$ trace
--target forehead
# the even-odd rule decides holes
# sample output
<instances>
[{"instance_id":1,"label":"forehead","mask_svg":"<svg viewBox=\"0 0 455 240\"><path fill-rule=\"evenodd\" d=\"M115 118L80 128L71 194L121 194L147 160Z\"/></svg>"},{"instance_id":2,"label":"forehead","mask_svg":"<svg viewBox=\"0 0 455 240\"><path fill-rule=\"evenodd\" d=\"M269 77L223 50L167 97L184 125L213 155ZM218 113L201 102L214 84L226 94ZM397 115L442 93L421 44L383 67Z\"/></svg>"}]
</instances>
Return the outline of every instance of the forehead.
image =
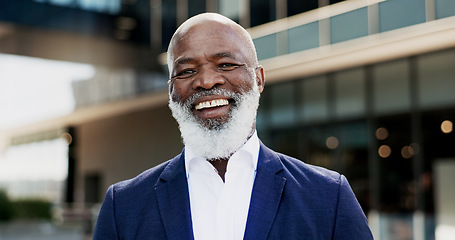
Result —
<instances>
[{"instance_id":1,"label":"forehead","mask_svg":"<svg viewBox=\"0 0 455 240\"><path fill-rule=\"evenodd\" d=\"M171 53L170 60L174 63L181 58L193 58L211 56L221 53L227 52L231 53L233 57L241 59L250 63L252 56L251 56L251 51L246 38L242 32L234 27L224 24L216 22L207 22L194 25L178 33L174 40Z\"/></svg>"}]
</instances>

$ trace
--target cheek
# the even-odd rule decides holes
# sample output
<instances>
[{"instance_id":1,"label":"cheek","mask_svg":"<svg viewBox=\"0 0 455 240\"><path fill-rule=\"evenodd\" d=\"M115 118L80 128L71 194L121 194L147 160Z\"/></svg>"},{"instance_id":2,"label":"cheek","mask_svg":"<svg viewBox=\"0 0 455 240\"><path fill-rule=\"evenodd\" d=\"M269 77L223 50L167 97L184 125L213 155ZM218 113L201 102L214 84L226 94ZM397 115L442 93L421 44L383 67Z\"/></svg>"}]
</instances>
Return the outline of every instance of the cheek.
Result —
<instances>
[{"instance_id":1,"label":"cheek","mask_svg":"<svg viewBox=\"0 0 455 240\"><path fill-rule=\"evenodd\" d=\"M234 78L230 81L232 85L233 85L239 90L236 90L242 93L249 92L253 87L254 81L255 81L254 77L253 77L248 74L242 74L242 76L237 76L237 78Z\"/></svg>"},{"instance_id":2,"label":"cheek","mask_svg":"<svg viewBox=\"0 0 455 240\"><path fill-rule=\"evenodd\" d=\"M184 102L188 97L188 92L189 88L185 86L180 83L174 83L171 87L169 93L173 101L178 102Z\"/></svg>"}]
</instances>

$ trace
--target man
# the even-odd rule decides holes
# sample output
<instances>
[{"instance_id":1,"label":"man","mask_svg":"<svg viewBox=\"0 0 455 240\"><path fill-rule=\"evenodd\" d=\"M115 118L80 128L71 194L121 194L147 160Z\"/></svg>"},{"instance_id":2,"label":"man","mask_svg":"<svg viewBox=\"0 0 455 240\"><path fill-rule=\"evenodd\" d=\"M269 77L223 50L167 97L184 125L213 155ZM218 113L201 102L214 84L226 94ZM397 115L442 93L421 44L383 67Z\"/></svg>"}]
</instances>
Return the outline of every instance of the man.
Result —
<instances>
[{"instance_id":1,"label":"man","mask_svg":"<svg viewBox=\"0 0 455 240\"><path fill-rule=\"evenodd\" d=\"M179 125L185 147L184 151L173 159L146 171L133 179L115 184L109 188L98 218L94 239L173 239L177 240L192 239L202 240L227 239L349 239L362 240L373 239L365 217L345 177L337 173L318 167L307 165L301 161L270 150L259 141L255 128L256 114L259 103L259 97L264 88L264 70L258 63L255 47L249 34L238 24L218 14L206 13L190 18L178 28L171 40L168 51L168 65L170 74L169 89L169 106Z\"/></svg>"}]
</instances>

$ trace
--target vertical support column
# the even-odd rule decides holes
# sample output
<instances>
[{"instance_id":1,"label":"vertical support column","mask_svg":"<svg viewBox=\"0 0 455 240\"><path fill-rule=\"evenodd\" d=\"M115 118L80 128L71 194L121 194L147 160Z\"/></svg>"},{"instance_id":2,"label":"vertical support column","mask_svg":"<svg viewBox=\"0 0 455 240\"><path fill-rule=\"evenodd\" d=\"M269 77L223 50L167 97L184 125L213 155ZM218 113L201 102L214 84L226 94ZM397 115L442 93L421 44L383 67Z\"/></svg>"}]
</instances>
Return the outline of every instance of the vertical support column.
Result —
<instances>
[{"instance_id":1,"label":"vertical support column","mask_svg":"<svg viewBox=\"0 0 455 240\"><path fill-rule=\"evenodd\" d=\"M162 5L161 0L150 0L150 43L152 48L154 47L152 46L157 46L157 50L162 48Z\"/></svg>"},{"instance_id":2,"label":"vertical support column","mask_svg":"<svg viewBox=\"0 0 455 240\"><path fill-rule=\"evenodd\" d=\"M376 120L374 112L374 85L373 66L366 66L365 70L366 72L365 78L366 80L366 110L367 108L366 114L368 130L368 164L369 180L370 210L368 214L369 222L371 229L375 239L380 239L380 215L379 211L380 201L380 165L377 151L378 147L378 143L376 139L375 132L378 126L377 120Z\"/></svg>"},{"instance_id":3,"label":"vertical support column","mask_svg":"<svg viewBox=\"0 0 455 240\"><path fill-rule=\"evenodd\" d=\"M289 53L287 31L283 31L281 32L277 32L276 34L277 40L277 44L276 48L277 52L277 56L284 55Z\"/></svg>"},{"instance_id":4,"label":"vertical support column","mask_svg":"<svg viewBox=\"0 0 455 240\"><path fill-rule=\"evenodd\" d=\"M436 19L436 11L435 0L425 0L425 4L426 18L426 22L431 21Z\"/></svg>"},{"instance_id":5,"label":"vertical support column","mask_svg":"<svg viewBox=\"0 0 455 240\"><path fill-rule=\"evenodd\" d=\"M330 45L331 42L330 41L331 36L330 31L330 19L328 18L321 18L319 21L319 46L321 47Z\"/></svg>"},{"instance_id":6,"label":"vertical support column","mask_svg":"<svg viewBox=\"0 0 455 240\"><path fill-rule=\"evenodd\" d=\"M276 17L277 21L279 19L286 18L287 16L287 0L276 0Z\"/></svg>"},{"instance_id":7,"label":"vertical support column","mask_svg":"<svg viewBox=\"0 0 455 240\"><path fill-rule=\"evenodd\" d=\"M176 5L177 11L177 26L180 26L188 17L188 0L177 0L177 7Z\"/></svg>"},{"instance_id":8,"label":"vertical support column","mask_svg":"<svg viewBox=\"0 0 455 240\"><path fill-rule=\"evenodd\" d=\"M249 28L251 24L250 17L250 1L248 0L239 0L239 24L243 26L245 28Z\"/></svg>"},{"instance_id":9,"label":"vertical support column","mask_svg":"<svg viewBox=\"0 0 455 240\"><path fill-rule=\"evenodd\" d=\"M73 203L75 199L74 199L76 171L76 164L77 160L76 156L77 144L76 145L77 139L76 132L74 127L70 127L66 130L70 136L71 140L69 143L68 150L68 172L66 184L66 188L65 199L66 203Z\"/></svg>"},{"instance_id":10,"label":"vertical support column","mask_svg":"<svg viewBox=\"0 0 455 240\"><path fill-rule=\"evenodd\" d=\"M206 11L209 12L218 12L218 0L206 0Z\"/></svg>"},{"instance_id":11,"label":"vertical support column","mask_svg":"<svg viewBox=\"0 0 455 240\"><path fill-rule=\"evenodd\" d=\"M424 168L423 149L419 146L422 146L422 135L421 137L422 130L421 115L418 100L418 94L419 90L418 85L418 74L417 57L410 57L409 64L411 99L411 136L412 141L416 147L420 149L414 149L415 154L413 156L413 173L415 184L414 188L415 190L415 208L413 225L414 239L417 240L424 240L425 236L425 217L424 213L425 207L422 184L422 179Z\"/></svg>"},{"instance_id":12,"label":"vertical support column","mask_svg":"<svg viewBox=\"0 0 455 240\"><path fill-rule=\"evenodd\" d=\"M320 8L326 6L328 6L330 4L329 0L318 0L318 7Z\"/></svg>"},{"instance_id":13,"label":"vertical support column","mask_svg":"<svg viewBox=\"0 0 455 240\"><path fill-rule=\"evenodd\" d=\"M368 29L369 35L379 33L379 11L378 4L371 4L373 5L369 5L367 9L368 13Z\"/></svg>"}]
</instances>

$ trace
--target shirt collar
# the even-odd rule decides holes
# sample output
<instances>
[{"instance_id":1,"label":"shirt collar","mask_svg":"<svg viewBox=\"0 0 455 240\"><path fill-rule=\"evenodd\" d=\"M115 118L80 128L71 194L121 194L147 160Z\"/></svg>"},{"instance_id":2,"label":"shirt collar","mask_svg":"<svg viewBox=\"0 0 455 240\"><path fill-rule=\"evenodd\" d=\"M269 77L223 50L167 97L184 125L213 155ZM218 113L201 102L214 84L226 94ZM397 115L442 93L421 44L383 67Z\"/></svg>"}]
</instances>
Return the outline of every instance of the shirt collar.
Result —
<instances>
[{"instance_id":1,"label":"shirt collar","mask_svg":"<svg viewBox=\"0 0 455 240\"><path fill-rule=\"evenodd\" d=\"M253 134L242 147L233 154L230 159L237 159L240 155L242 159L245 158L244 161L248 161L251 162L252 168L256 171L260 147L258 135L256 129ZM206 160L196 154L189 146L185 146L184 156L185 158L185 167L186 173L187 179L191 171L189 166L191 161ZM229 169L229 162L228 167Z\"/></svg>"}]
</instances>

